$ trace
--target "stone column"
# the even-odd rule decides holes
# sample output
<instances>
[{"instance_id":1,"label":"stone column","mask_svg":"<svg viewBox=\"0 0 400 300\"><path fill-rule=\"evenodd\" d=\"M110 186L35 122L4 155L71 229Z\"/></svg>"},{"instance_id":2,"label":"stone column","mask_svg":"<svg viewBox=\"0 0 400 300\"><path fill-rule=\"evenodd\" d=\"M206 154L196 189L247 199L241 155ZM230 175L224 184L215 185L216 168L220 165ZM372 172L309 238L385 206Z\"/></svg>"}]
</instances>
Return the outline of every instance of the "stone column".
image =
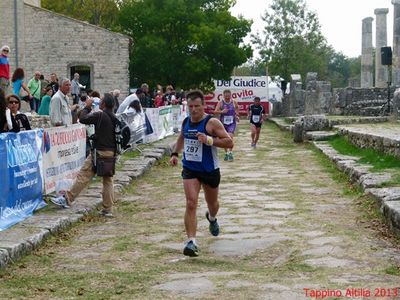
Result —
<instances>
[{"instance_id":1,"label":"stone column","mask_svg":"<svg viewBox=\"0 0 400 300\"><path fill-rule=\"evenodd\" d=\"M369 88L373 87L373 57L372 34L372 25L373 17L367 17L362 20L362 46L361 69L361 88Z\"/></svg>"},{"instance_id":2,"label":"stone column","mask_svg":"<svg viewBox=\"0 0 400 300\"><path fill-rule=\"evenodd\" d=\"M392 66L392 85L399 87L400 85L400 0L392 0L392 3L394 7L393 28L393 33Z\"/></svg>"},{"instance_id":3,"label":"stone column","mask_svg":"<svg viewBox=\"0 0 400 300\"><path fill-rule=\"evenodd\" d=\"M381 47L387 46L387 19L386 15L388 14L388 8L377 8L374 12L376 16L376 40L375 45L376 49L375 60L375 87L383 88L387 87L388 75L388 67L382 65L381 58Z\"/></svg>"}]
</instances>

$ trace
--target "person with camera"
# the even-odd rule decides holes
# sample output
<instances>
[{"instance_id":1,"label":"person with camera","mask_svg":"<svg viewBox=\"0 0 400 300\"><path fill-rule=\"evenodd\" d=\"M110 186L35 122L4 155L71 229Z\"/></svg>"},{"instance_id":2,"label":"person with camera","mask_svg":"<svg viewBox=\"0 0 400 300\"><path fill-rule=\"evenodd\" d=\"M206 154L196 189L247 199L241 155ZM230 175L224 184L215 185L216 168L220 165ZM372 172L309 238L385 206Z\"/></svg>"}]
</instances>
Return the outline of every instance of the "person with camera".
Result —
<instances>
[{"instance_id":1,"label":"person with camera","mask_svg":"<svg viewBox=\"0 0 400 300\"><path fill-rule=\"evenodd\" d=\"M102 208L100 215L107 217L113 217L112 211L114 199L113 178L115 170L116 142L115 137L115 116L113 112L114 102L113 96L109 93L105 93L100 102L100 111L92 112L93 98L88 98L85 102L85 106L81 112L79 120L81 124L93 124L95 128L95 132L94 137L92 137L94 148L90 154L86 159L75 180L71 188L65 195L52 199L52 202L58 206L65 208L69 208L80 193L89 183L93 176L97 175L103 177L102 201Z\"/></svg>"}]
</instances>

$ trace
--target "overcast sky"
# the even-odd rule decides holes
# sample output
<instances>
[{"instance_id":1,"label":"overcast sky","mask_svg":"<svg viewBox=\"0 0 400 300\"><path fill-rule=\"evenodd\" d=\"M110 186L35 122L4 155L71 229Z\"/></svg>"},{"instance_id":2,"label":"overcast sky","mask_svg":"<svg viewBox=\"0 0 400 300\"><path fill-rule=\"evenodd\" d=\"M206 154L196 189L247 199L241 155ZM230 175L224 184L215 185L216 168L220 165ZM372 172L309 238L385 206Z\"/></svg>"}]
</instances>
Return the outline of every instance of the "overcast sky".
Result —
<instances>
[{"instance_id":1,"label":"overcast sky","mask_svg":"<svg viewBox=\"0 0 400 300\"><path fill-rule=\"evenodd\" d=\"M387 14L388 46L392 46L393 18L393 6L390 0L305 0L309 9L317 13L321 26L321 30L328 42L336 51L340 51L344 54L350 57L355 57L361 54L361 37L362 19L368 17L374 18L373 25L373 44L375 47L375 17L374 10L377 8L389 8L389 13ZM237 15L241 14L247 19L253 19L252 33L259 31L261 33L264 26L260 16L271 4L273 0L237 0L237 4L231 10L233 15ZM249 42L249 38L245 41Z\"/></svg>"}]
</instances>

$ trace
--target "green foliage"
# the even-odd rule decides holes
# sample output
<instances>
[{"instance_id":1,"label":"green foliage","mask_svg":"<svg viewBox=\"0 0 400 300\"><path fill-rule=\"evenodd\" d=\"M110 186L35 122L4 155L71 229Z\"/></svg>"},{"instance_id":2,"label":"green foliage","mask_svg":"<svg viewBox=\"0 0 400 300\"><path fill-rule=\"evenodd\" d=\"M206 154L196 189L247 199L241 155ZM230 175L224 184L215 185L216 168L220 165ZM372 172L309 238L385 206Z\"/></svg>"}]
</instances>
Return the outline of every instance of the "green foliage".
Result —
<instances>
[{"instance_id":1,"label":"green foliage","mask_svg":"<svg viewBox=\"0 0 400 300\"><path fill-rule=\"evenodd\" d=\"M265 76L266 74L266 67L264 62L260 59L255 59L257 60L250 60L244 64L240 66L235 68L233 72L233 75L238 76Z\"/></svg>"},{"instance_id":2,"label":"green foliage","mask_svg":"<svg viewBox=\"0 0 400 300\"><path fill-rule=\"evenodd\" d=\"M76 19L89 22L91 24L118 31L117 22L119 10L118 5L119 1L111 0L41 0L41 6L44 8Z\"/></svg>"},{"instance_id":3,"label":"green foliage","mask_svg":"<svg viewBox=\"0 0 400 300\"><path fill-rule=\"evenodd\" d=\"M253 36L253 40L258 46L262 59L268 63L269 70L271 74L278 74L288 81L290 74L296 73L305 76L307 72L311 71L316 72L322 77L326 75L327 71L327 57L329 48L326 45L326 41L320 31L320 25L316 13L308 11L304 0L274 0L270 7L270 11L267 10L262 18L266 24L263 33L266 37L262 39L258 36Z\"/></svg>"},{"instance_id":4,"label":"green foliage","mask_svg":"<svg viewBox=\"0 0 400 300\"><path fill-rule=\"evenodd\" d=\"M236 18L230 14L229 9L235 2L231 0L146 0L140 1L128 0L121 3L120 25L128 35L133 38L130 69L131 75L131 84L136 86L143 82L154 84L158 83L171 84L185 88L211 84L213 78L228 79L234 67L243 64L252 54L250 46L242 44L244 38L250 30L251 22L240 17Z\"/></svg>"}]
</instances>

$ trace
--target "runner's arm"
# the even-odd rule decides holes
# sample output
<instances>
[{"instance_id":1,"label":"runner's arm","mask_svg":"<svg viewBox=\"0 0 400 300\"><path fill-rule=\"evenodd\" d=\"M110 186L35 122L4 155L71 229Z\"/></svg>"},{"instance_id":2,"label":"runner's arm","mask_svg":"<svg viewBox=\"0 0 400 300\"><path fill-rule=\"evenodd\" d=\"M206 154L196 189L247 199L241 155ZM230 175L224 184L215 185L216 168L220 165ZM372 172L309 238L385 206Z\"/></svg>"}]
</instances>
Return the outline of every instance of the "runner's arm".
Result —
<instances>
[{"instance_id":1,"label":"runner's arm","mask_svg":"<svg viewBox=\"0 0 400 300\"><path fill-rule=\"evenodd\" d=\"M213 141L212 145L222 148L233 148L233 141L232 139L226 131L223 125L218 119L214 118L210 119L206 126L206 128L207 132L211 133L213 137L212 136Z\"/></svg>"},{"instance_id":2,"label":"runner's arm","mask_svg":"<svg viewBox=\"0 0 400 300\"><path fill-rule=\"evenodd\" d=\"M184 141L182 131L181 132L179 135L177 140L172 149L172 152L170 160L170 165L175 166L178 164L179 155L180 151L182 151L184 145Z\"/></svg>"},{"instance_id":3,"label":"runner's arm","mask_svg":"<svg viewBox=\"0 0 400 300\"><path fill-rule=\"evenodd\" d=\"M218 102L215 108L214 113L215 114L219 114L223 113L221 109L221 102Z\"/></svg>"}]
</instances>

